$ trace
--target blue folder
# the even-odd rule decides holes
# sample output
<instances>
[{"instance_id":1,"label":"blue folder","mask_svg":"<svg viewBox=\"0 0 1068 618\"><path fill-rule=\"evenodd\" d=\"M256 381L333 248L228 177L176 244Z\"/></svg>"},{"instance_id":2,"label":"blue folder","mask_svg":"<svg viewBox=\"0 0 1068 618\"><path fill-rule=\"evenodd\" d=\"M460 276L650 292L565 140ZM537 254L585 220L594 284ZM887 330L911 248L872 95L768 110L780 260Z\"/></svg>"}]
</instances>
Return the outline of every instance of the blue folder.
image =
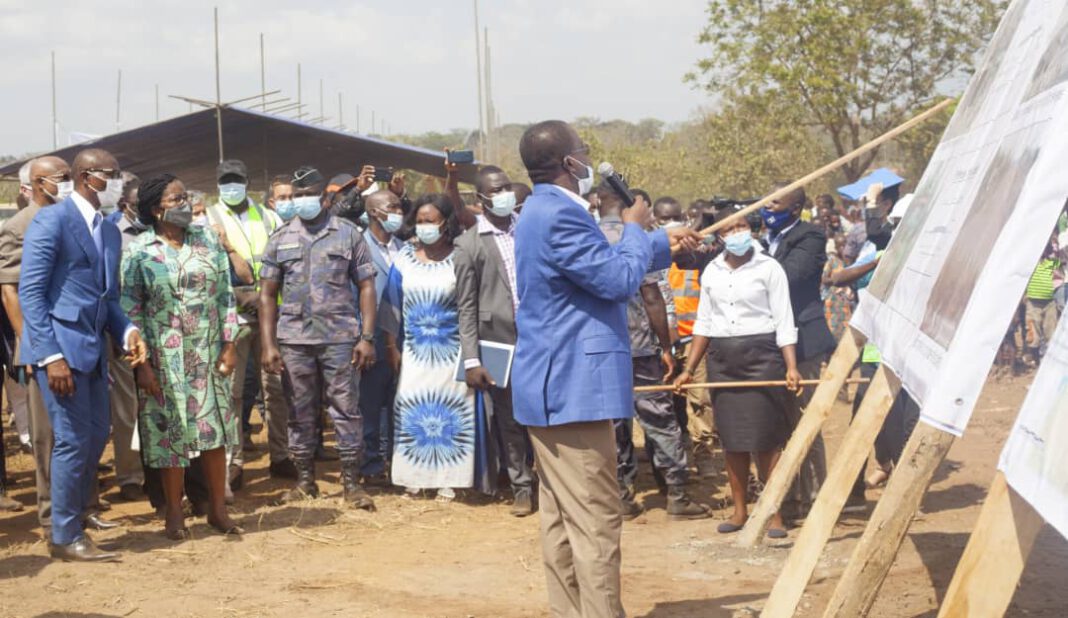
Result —
<instances>
[{"instance_id":1,"label":"blue folder","mask_svg":"<svg viewBox=\"0 0 1068 618\"><path fill-rule=\"evenodd\" d=\"M851 184L837 188L838 193L849 199L854 201L858 200L866 194L868 188L875 183L881 183L884 189L898 185L905 180L887 168L879 168L868 175Z\"/></svg>"}]
</instances>

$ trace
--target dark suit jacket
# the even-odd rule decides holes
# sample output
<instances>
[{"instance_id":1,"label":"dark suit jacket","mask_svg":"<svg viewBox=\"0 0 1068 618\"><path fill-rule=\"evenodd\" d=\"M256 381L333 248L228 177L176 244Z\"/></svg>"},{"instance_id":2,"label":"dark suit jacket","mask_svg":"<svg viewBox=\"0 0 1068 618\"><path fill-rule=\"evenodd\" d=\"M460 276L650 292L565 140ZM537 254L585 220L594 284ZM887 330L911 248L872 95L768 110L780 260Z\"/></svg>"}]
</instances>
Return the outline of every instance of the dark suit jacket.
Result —
<instances>
[{"instance_id":1,"label":"dark suit jacket","mask_svg":"<svg viewBox=\"0 0 1068 618\"><path fill-rule=\"evenodd\" d=\"M462 359L479 358L478 340L484 340L514 345L517 339L512 294L507 281L507 273L499 249L492 233L478 234L479 226L475 225L455 240L454 265L457 280L456 289L458 307Z\"/></svg>"},{"instance_id":2,"label":"dark suit jacket","mask_svg":"<svg viewBox=\"0 0 1068 618\"><path fill-rule=\"evenodd\" d=\"M785 270L789 284L791 301L798 333L797 359L801 361L832 351L836 344L827 324L820 295L822 275L826 261L826 236L822 230L808 222L800 221L780 239L773 256Z\"/></svg>"}]
</instances>

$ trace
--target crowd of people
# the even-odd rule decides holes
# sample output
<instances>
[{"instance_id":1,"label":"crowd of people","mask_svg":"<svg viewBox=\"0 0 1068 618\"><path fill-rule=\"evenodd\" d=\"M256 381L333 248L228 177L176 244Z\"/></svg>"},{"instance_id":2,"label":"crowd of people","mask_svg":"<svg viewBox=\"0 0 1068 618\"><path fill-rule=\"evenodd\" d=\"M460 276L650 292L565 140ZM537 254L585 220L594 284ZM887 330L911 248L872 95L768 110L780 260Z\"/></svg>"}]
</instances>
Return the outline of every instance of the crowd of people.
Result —
<instances>
[{"instance_id":1,"label":"crowd of people","mask_svg":"<svg viewBox=\"0 0 1068 618\"><path fill-rule=\"evenodd\" d=\"M751 466L767 480L811 393L799 381L818 377L893 233L898 188L873 184L858 203L839 203L827 193L812 201L798 188L749 217L738 217L739 202L702 199L685 208L676 198L632 190L635 206L610 183L595 185L587 148L567 124L540 123L525 134L521 149L533 190L491 164L478 169L473 199L460 194L457 165L445 163L445 192L411 196L402 173L378 182L374 166L330 177L309 166L275 177L257 203L244 162L223 160L212 199L164 170L138 179L103 149L84 149L70 163L54 156L37 157L22 168L19 212L0 228L0 297L4 310L6 389L21 443L35 462L38 518L56 559L113 561L117 556L96 546L84 530L111 528L97 478L101 455L110 437L119 498L151 501L170 540L188 538L187 507L222 534L244 533L227 509L243 490L245 454L259 448L251 439L253 409L258 409L267 431L270 476L291 482L284 502L318 498L316 462L339 459L343 501L354 509L375 509L374 494L395 486L404 496L450 502L468 491L511 498L511 514L523 518L541 509L544 536L604 515L630 519L643 512L635 487L638 465L631 416L636 417L669 519L706 519L712 510L693 494L691 478L714 478L713 446L724 450L733 511L717 528L723 535L742 529L752 495ZM1027 289L1026 314L1040 348L1063 308L1066 241L1063 221ZM610 421L614 445L598 433L570 435L614 470L613 481L589 473L585 505L558 468L561 446L553 427ZM865 509L864 489L885 483L918 416L918 407L902 392L876 442L877 471L858 480L846 509ZM790 520L805 517L827 472L822 439L817 439L768 535L783 538ZM630 344L622 347L610 334L575 335L601 319L609 330L618 307ZM785 380L786 387L683 389L690 382ZM878 350L868 345L859 366L868 378L879 364ZM556 565L547 548L546 567L566 582L571 567L585 577L578 565ZM509 351L503 380L486 344ZM576 314L557 302L565 280L578 291L567 297ZM595 535L585 536L595 555L611 557ZM702 240L697 230L730 219L717 233ZM663 385L676 389L631 394L631 386ZM531 238L552 228L544 250ZM323 443L327 427L333 427L334 452ZM23 508L0 494L0 509Z\"/></svg>"}]
</instances>

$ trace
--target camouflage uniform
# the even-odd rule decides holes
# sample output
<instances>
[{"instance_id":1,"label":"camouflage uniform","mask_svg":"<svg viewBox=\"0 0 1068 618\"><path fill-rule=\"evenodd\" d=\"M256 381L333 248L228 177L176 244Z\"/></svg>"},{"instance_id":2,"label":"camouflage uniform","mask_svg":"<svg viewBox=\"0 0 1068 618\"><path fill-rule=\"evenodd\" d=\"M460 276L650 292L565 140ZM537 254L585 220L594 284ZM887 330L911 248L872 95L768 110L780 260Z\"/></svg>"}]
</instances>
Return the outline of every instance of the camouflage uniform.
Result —
<instances>
[{"instance_id":1,"label":"camouflage uniform","mask_svg":"<svg viewBox=\"0 0 1068 618\"><path fill-rule=\"evenodd\" d=\"M292 410L288 425L290 455L296 460L311 460L317 441L317 421L324 395L335 426L339 456L343 463L360 461L363 449L362 419L358 406L359 373L351 364L353 349L360 339L361 324L356 284L375 275L367 247L358 229L347 221L331 216L316 230L309 230L299 218L291 220L271 237L264 252L261 279L279 282L281 297L277 330L277 336L284 366L283 388Z\"/></svg>"}]
</instances>

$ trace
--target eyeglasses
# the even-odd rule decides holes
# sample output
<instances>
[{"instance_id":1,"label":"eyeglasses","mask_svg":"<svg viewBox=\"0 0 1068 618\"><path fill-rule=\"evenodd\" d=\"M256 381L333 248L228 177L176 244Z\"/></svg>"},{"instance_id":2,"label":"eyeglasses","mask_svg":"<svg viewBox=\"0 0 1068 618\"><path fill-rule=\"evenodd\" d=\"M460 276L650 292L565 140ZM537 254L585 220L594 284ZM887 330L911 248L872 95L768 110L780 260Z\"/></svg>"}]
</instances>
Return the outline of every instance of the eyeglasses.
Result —
<instances>
[{"instance_id":1,"label":"eyeglasses","mask_svg":"<svg viewBox=\"0 0 1068 618\"><path fill-rule=\"evenodd\" d=\"M161 203L167 205L179 205L183 204L188 201L191 197L186 193L174 195L161 199Z\"/></svg>"},{"instance_id":2,"label":"eyeglasses","mask_svg":"<svg viewBox=\"0 0 1068 618\"><path fill-rule=\"evenodd\" d=\"M102 174L104 179L121 179L121 170L117 169L103 168L97 169L90 169L85 171L90 174Z\"/></svg>"}]
</instances>

